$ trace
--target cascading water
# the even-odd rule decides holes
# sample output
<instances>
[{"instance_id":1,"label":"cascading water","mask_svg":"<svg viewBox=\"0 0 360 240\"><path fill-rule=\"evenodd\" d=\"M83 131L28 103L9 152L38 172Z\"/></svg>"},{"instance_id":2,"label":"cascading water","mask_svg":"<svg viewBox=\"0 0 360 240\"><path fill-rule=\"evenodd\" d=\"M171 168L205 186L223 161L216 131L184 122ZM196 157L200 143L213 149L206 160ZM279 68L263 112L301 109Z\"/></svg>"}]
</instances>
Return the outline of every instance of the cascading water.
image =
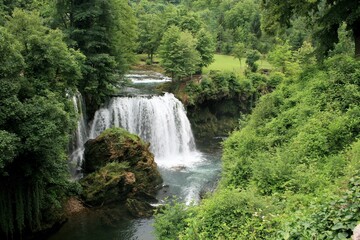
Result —
<instances>
[{"instance_id":1,"label":"cascading water","mask_svg":"<svg viewBox=\"0 0 360 240\"><path fill-rule=\"evenodd\" d=\"M79 116L78 127L70 147L71 154L70 159L72 173L75 178L81 177L79 171L83 160L84 144L89 138L94 138L107 128L114 126L121 127L141 136L144 140L150 142L153 153L166 187L159 191L157 198L161 200L175 195L188 204L194 201L198 202L202 191L212 186L220 173L220 151L211 145L212 139L208 139L208 144L199 147L203 153L196 151L194 140L189 121L183 106L172 94L166 93L161 96L149 96L149 94L159 94L156 90L156 84L172 80L158 73L150 72L134 72L127 76L134 84L118 94L125 95L131 95L135 97L114 97L107 106L97 111L90 129L87 130L84 105L80 94L76 95L73 99L75 109ZM108 214L100 209L96 211L86 211L70 218L68 222L49 240L76 239L94 240L99 239L116 239L120 240L141 239L154 240L152 223L153 219L132 219L126 216L125 212L117 216L118 222L115 217L109 225L102 220ZM115 205L115 212L123 207Z\"/></svg>"},{"instance_id":2,"label":"cascading water","mask_svg":"<svg viewBox=\"0 0 360 240\"><path fill-rule=\"evenodd\" d=\"M73 102L75 111L78 115L78 119L76 132L74 133L73 142L70 150L71 154L69 160L70 171L74 179L75 178L81 178L81 166L83 161L84 151L84 145L88 138L88 132L86 123L85 110L85 105L81 94L79 92L71 98Z\"/></svg>"},{"instance_id":3,"label":"cascading water","mask_svg":"<svg viewBox=\"0 0 360 240\"><path fill-rule=\"evenodd\" d=\"M90 133L90 138L94 138L107 128L112 126L125 128L130 132L138 135L146 141L151 143L151 149L155 156L156 161L158 165L166 167L181 166L187 166L201 159L200 155L195 148L195 143L190 124L183 106L181 102L175 98L173 94L166 93L162 96L142 97L118 97L112 99L107 108L100 109L96 112Z\"/></svg>"}]
</instances>

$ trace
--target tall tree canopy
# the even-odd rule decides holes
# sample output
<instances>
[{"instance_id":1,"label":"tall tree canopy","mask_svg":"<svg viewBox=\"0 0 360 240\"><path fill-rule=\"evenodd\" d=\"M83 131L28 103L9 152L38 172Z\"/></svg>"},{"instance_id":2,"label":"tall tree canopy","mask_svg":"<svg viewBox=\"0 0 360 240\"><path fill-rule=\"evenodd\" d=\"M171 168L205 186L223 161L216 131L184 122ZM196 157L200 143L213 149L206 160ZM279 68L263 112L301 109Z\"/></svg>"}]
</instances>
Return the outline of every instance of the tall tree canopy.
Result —
<instances>
[{"instance_id":1,"label":"tall tree canopy","mask_svg":"<svg viewBox=\"0 0 360 240\"><path fill-rule=\"evenodd\" d=\"M291 0L287 1L275 0L262 0L265 11L265 29L271 30L276 22L278 22L283 25L289 25L293 15L302 16L306 16L317 25L317 36L319 40L319 49L321 53L325 53L334 48L334 43L338 43L338 29L344 21L345 22L349 30L352 30L355 44L355 55L360 58L360 2L352 0L328 0L324 1L320 0Z\"/></svg>"},{"instance_id":2,"label":"tall tree canopy","mask_svg":"<svg viewBox=\"0 0 360 240\"><path fill-rule=\"evenodd\" d=\"M63 40L63 34L58 30L53 30L44 26L41 18L38 13L15 9L10 18L5 22L5 26L0 28L0 153L0 237L6 237L20 239L21 232L41 230L42 222L51 222L60 209L62 201L68 187L67 148L69 140L69 134L73 131L75 126L73 108L66 94L74 89L77 81L81 79L81 65L84 58L82 54L68 47Z\"/></svg>"},{"instance_id":3,"label":"tall tree canopy","mask_svg":"<svg viewBox=\"0 0 360 240\"><path fill-rule=\"evenodd\" d=\"M187 31L183 32L176 26L172 26L165 32L161 43L160 50L160 56L162 59L161 65L165 68L166 71L172 75L172 78L178 80L183 77L188 76L196 72L198 68L198 64L201 60L199 52L196 49L197 40L193 37L191 33Z\"/></svg>"},{"instance_id":4,"label":"tall tree canopy","mask_svg":"<svg viewBox=\"0 0 360 240\"><path fill-rule=\"evenodd\" d=\"M147 54L149 59L152 64L153 62L153 56L157 50L160 44L161 39L164 31L164 24L161 17L159 15L153 14L144 14L140 16L139 17L139 21L138 25L139 27L139 34L138 38L139 44L139 52L143 52Z\"/></svg>"},{"instance_id":5,"label":"tall tree canopy","mask_svg":"<svg viewBox=\"0 0 360 240\"><path fill-rule=\"evenodd\" d=\"M84 95L89 111L91 115L104 100L112 93L113 87L117 85L119 78L129 66L132 60L135 46L136 30L136 21L132 10L126 0L112 0L108 1L96 0L85 1L81 0L61 0L57 2L57 23L68 33L70 40L70 44L81 51L86 57L83 80L78 85L79 89Z\"/></svg>"}]
</instances>

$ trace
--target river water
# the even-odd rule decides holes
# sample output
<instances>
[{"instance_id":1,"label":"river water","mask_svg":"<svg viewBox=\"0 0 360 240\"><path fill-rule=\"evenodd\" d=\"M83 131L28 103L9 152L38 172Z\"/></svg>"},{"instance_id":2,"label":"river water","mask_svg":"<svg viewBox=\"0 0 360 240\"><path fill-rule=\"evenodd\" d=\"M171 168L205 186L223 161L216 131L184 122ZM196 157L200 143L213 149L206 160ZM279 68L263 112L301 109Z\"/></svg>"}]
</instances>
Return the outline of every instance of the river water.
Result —
<instances>
[{"instance_id":1,"label":"river water","mask_svg":"<svg viewBox=\"0 0 360 240\"><path fill-rule=\"evenodd\" d=\"M218 138L202 140L200 145L196 145L196 140L192 133L190 124L183 106L172 94L166 93L159 94L156 88L159 84L171 80L158 73L148 72L132 72L127 77L132 81L132 85L126 88L121 92L119 97L115 97L106 105L97 111L89 129L77 130L82 139L76 138L80 145L74 148L71 160L72 172L76 173L82 161L83 144L86 138L94 138L108 127L119 126L139 135L146 141L150 142L158 167L164 181L164 187L159 191L157 197L161 205L167 199L176 198L188 204L197 204L200 200L200 196L205 192L214 188L220 173L220 144ZM55 234L48 239L57 240L69 239L80 240L105 239L128 240L132 239L147 240L155 239L153 232L153 218L134 219L125 212L120 204L113 205L97 209L93 209L83 212L71 217L67 223ZM83 123L78 126L82 127Z\"/></svg>"}]
</instances>

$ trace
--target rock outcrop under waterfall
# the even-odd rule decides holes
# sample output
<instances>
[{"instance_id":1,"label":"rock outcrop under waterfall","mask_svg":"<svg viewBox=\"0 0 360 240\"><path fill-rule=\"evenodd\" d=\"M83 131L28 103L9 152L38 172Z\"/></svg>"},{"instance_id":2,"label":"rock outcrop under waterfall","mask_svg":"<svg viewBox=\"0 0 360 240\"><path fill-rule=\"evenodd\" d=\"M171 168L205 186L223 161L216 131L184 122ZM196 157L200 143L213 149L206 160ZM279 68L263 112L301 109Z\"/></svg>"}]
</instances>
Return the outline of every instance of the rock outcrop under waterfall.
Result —
<instances>
[{"instance_id":1,"label":"rock outcrop under waterfall","mask_svg":"<svg viewBox=\"0 0 360 240\"><path fill-rule=\"evenodd\" d=\"M155 194L158 187L162 182L161 176L157 169L157 166L154 160L154 156L149 150L149 144L144 142L137 136L129 133L125 130L121 128L111 128L106 130L95 139L89 140L85 145L85 160L83 166L85 176L80 182L83 188L82 197L85 202L93 206L98 206L117 201L129 202L129 198L134 203L139 203L137 207L141 210L134 212L133 208L129 210L132 214L138 216L149 216L152 212L152 208L148 202L155 199ZM126 206L131 206L127 203Z\"/></svg>"}]
</instances>

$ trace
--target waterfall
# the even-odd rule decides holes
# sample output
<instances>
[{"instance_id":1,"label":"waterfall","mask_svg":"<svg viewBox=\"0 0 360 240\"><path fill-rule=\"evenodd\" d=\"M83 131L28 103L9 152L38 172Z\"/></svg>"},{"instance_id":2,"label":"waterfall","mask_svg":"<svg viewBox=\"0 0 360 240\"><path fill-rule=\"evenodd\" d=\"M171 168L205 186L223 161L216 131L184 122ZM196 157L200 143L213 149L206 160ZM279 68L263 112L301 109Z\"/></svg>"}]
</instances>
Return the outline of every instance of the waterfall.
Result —
<instances>
[{"instance_id":1,"label":"waterfall","mask_svg":"<svg viewBox=\"0 0 360 240\"><path fill-rule=\"evenodd\" d=\"M72 144L70 147L71 154L69 158L69 164L71 173L74 178L81 178L81 166L83 161L84 145L88 138L88 133L86 121L85 110L85 104L81 94L77 92L72 98L73 103L75 111L78 115L77 128L74 134Z\"/></svg>"},{"instance_id":2,"label":"waterfall","mask_svg":"<svg viewBox=\"0 0 360 240\"><path fill-rule=\"evenodd\" d=\"M174 94L166 93L162 96L156 96L146 97L142 96L134 97L117 97L112 99L106 108L99 109L96 113L90 131L90 138L95 138L104 130L112 126L124 128L130 132L138 135L144 140L151 143L150 147L155 156L156 162L161 166L185 166L199 160L199 153L196 151L194 139L191 129L190 123L186 115L186 112L181 102L172 95Z\"/></svg>"}]
</instances>

